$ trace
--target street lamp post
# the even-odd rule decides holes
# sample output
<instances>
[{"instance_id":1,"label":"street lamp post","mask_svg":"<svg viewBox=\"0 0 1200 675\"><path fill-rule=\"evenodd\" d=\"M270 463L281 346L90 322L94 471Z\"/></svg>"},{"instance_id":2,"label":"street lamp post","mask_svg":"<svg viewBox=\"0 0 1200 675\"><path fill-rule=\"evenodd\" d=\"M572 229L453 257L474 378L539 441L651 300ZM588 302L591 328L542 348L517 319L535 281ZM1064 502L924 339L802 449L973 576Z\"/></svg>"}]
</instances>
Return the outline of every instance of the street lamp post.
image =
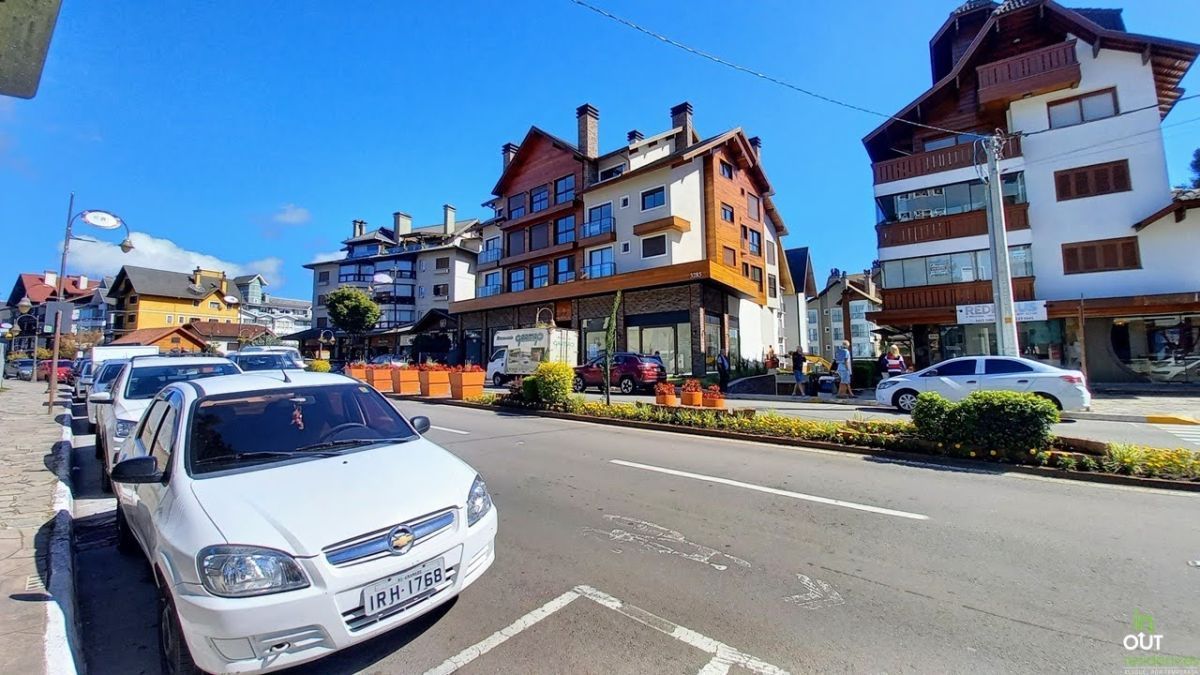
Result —
<instances>
[{"instance_id":1,"label":"street lamp post","mask_svg":"<svg viewBox=\"0 0 1200 675\"><path fill-rule=\"evenodd\" d=\"M125 228L126 236L119 246L123 253L128 253L134 248L128 227L120 217L107 211L95 210L85 210L74 214L74 192L70 196L59 274L57 278L57 300L61 303L64 299L64 289L67 260L70 242L78 237L73 236L73 224L76 218L82 218L83 222L100 229L109 230ZM51 366L48 373L49 379L47 413L53 414L58 381L58 366L61 332L61 311L57 311L54 316L53 344Z\"/></svg>"},{"instance_id":2,"label":"street lamp post","mask_svg":"<svg viewBox=\"0 0 1200 675\"><path fill-rule=\"evenodd\" d=\"M37 348L38 332L37 321L34 316L34 330L32 331L33 343L31 354L33 361L33 365L31 369L31 382L36 382L38 360L37 355ZM27 316L32 308L32 303L26 294L18 303L16 307L19 313L19 317ZM17 326L14 332L18 336L20 332L19 327L20 321L18 317Z\"/></svg>"},{"instance_id":3,"label":"street lamp post","mask_svg":"<svg viewBox=\"0 0 1200 675\"><path fill-rule=\"evenodd\" d=\"M322 345L336 345L336 336L332 330L325 329L320 331L318 338L318 343ZM329 354L322 358L332 358L332 349L330 349ZM319 349L319 354L324 354L324 349ZM329 339L325 338L325 333L329 333Z\"/></svg>"}]
</instances>

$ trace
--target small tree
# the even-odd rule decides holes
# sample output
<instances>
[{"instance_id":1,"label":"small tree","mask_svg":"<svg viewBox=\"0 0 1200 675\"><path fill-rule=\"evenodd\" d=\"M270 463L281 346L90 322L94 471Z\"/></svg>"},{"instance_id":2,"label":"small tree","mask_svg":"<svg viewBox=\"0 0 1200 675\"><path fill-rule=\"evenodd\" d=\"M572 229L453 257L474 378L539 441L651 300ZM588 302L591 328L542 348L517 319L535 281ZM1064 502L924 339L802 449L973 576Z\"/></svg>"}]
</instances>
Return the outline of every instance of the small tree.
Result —
<instances>
[{"instance_id":1,"label":"small tree","mask_svg":"<svg viewBox=\"0 0 1200 675\"><path fill-rule=\"evenodd\" d=\"M603 376L604 380L604 396L606 405L611 404L611 372L613 356L616 346L616 333L617 315L622 297L622 291L617 289L609 318L606 332Z\"/></svg>"},{"instance_id":2,"label":"small tree","mask_svg":"<svg viewBox=\"0 0 1200 675\"><path fill-rule=\"evenodd\" d=\"M1190 168L1193 174L1192 183L1192 188L1200 188L1200 148L1198 148L1194 151L1192 160L1190 164Z\"/></svg>"},{"instance_id":3,"label":"small tree","mask_svg":"<svg viewBox=\"0 0 1200 675\"><path fill-rule=\"evenodd\" d=\"M381 315L381 309L364 291L351 287L341 287L329 294L326 299L326 307L332 325L356 339L375 326Z\"/></svg>"}]
</instances>

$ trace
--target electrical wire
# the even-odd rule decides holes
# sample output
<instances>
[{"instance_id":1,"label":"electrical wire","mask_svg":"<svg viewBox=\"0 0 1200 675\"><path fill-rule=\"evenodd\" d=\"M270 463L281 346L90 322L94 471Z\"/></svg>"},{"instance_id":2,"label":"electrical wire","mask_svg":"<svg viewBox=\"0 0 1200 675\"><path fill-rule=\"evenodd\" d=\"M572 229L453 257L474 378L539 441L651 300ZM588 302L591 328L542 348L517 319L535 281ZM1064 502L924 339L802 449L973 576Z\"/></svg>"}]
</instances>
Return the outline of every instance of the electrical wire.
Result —
<instances>
[{"instance_id":1,"label":"electrical wire","mask_svg":"<svg viewBox=\"0 0 1200 675\"><path fill-rule=\"evenodd\" d=\"M1094 152L1099 152L1138 145L1137 143L1118 146L1114 146L1110 144L1144 135L1150 134L1193 123L1200 122L1200 117L1195 117L1170 124L1114 138L1068 150L1041 158L1028 163L1024 166L1035 166L1046 162L1081 153L1088 150L1098 149Z\"/></svg>"},{"instance_id":2,"label":"electrical wire","mask_svg":"<svg viewBox=\"0 0 1200 675\"><path fill-rule=\"evenodd\" d=\"M570 0L570 2L681 50L706 59L718 64L779 85L827 103L920 128L953 134L970 136L977 139L985 137L972 132L957 130L916 122L873 110L827 96L781 79L726 60L722 58L687 45L655 31L581 0Z\"/></svg>"},{"instance_id":3,"label":"electrical wire","mask_svg":"<svg viewBox=\"0 0 1200 675\"><path fill-rule=\"evenodd\" d=\"M1124 111L1103 119L1109 119L1145 111L1160 108L1159 103L1149 105ZM1049 132L1049 131L1056 130L1053 126L1048 128L1031 132L1018 132L1018 135L1025 137L1033 136ZM1192 94L1194 95L1184 96L1176 100L1175 104L1186 101L1200 98L1200 94Z\"/></svg>"}]
</instances>

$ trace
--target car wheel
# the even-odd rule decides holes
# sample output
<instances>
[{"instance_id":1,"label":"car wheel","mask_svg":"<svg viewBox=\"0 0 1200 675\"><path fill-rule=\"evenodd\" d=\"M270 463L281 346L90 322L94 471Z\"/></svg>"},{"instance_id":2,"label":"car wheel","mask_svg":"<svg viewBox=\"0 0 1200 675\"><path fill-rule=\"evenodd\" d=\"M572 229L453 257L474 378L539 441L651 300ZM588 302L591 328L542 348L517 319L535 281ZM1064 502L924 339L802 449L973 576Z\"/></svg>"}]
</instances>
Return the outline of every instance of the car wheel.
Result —
<instances>
[{"instance_id":1,"label":"car wheel","mask_svg":"<svg viewBox=\"0 0 1200 675\"><path fill-rule=\"evenodd\" d=\"M494 387L502 387L504 383L504 377L499 373L494 373L492 380Z\"/></svg>"},{"instance_id":2,"label":"car wheel","mask_svg":"<svg viewBox=\"0 0 1200 675\"><path fill-rule=\"evenodd\" d=\"M127 520L119 503L116 510L116 522L117 536L116 547L119 552L123 554L134 554L138 549L138 545L131 531Z\"/></svg>"},{"instance_id":3,"label":"car wheel","mask_svg":"<svg viewBox=\"0 0 1200 675\"><path fill-rule=\"evenodd\" d=\"M585 391L586 385L582 377L578 375L576 375L573 380L573 391L577 393Z\"/></svg>"},{"instance_id":4,"label":"car wheel","mask_svg":"<svg viewBox=\"0 0 1200 675\"><path fill-rule=\"evenodd\" d=\"M622 394L633 394L636 390L636 385L633 379L629 377L622 377L619 382L619 389Z\"/></svg>"},{"instance_id":5,"label":"car wheel","mask_svg":"<svg viewBox=\"0 0 1200 675\"><path fill-rule=\"evenodd\" d=\"M1035 396L1042 398L1048 401L1054 405L1057 410L1062 411L1063 407L1062 403L1055 397L1047 393L1043 392L1033 392Z\"/></svg>"},{"instance_id":6,"label":"car wheel","mask_svg":"<svg viewBox=\"0 0 1200 675\"><path fill-rule=\"evenodd\" d=\"M918 394L915 390L905 389L896 393L893 399L894 406L905 413L911 413L916 405Z\"/></svg>"},{"instance_id":7,"label":"car wheel","mask_svg":"<svg viewBox=\"0 0 1200 675\"><path fill-rule=\"evenodd\" d=\"M181 629L177 613L168 592L165 588L160 588L159 607L159 639L161 663L163 672L172 675L190 675L200 673L192 658Z\"/></svg>"}]
</instances>

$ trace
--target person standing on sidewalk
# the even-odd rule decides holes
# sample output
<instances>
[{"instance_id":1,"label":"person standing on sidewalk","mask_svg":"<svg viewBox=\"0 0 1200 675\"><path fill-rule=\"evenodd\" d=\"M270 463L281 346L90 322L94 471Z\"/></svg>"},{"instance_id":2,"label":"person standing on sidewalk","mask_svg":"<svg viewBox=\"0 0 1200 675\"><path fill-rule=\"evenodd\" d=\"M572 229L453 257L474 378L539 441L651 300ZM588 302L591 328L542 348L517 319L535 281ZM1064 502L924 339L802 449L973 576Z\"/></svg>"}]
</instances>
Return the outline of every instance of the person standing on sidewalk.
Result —
<instances>
[{"instance_id":1,"label":"person standing on sidewalk","mask_svg":"<svg viewBox=\"0 0 1200 675\"><path fill-rule=\"evenodd\" d=\"M719 382L719 387L722 392L727 392L730 375L730 363L726 349L722 349L719 353L716 360Z\"/></svg>"},{"instance_id":2,"label":"person standing on sidewalk","mask_svg":"<svg viewBox=\"0 0 1200 675\"><path fill-rule=\"evenodd\" d=\"M849 341L843 341L842 345L835 351L834 357L835 371L839 378L837 398L853 398L854 395L851 386L851 377L852 373L851 362L851 356L849 348Z\"/></svg>"},{"instance_id":3,"label":"person standing on sidewalk","mask_svg":"<svg viewBox=\"0 0 1200 675\"><path fill-rule=\"evenodd\" d=\"M807 382L808 362L800 348L799 347L791 354L794 382L793 396L803 396L809 394L806 390Z\"/></svg>"},{"instance_id":4,"label":"person standing on sidewalk","mask_svg":"<svg viewBox=\"0 0 1200 675\"><path fill-rule=\"evenodd\" d=\"M884 377L889 378L898 376L907 372L907 365L897 345L891 345L887 353L883 358L883 364L885 368Z\"/></svg>"}]
</instances>

